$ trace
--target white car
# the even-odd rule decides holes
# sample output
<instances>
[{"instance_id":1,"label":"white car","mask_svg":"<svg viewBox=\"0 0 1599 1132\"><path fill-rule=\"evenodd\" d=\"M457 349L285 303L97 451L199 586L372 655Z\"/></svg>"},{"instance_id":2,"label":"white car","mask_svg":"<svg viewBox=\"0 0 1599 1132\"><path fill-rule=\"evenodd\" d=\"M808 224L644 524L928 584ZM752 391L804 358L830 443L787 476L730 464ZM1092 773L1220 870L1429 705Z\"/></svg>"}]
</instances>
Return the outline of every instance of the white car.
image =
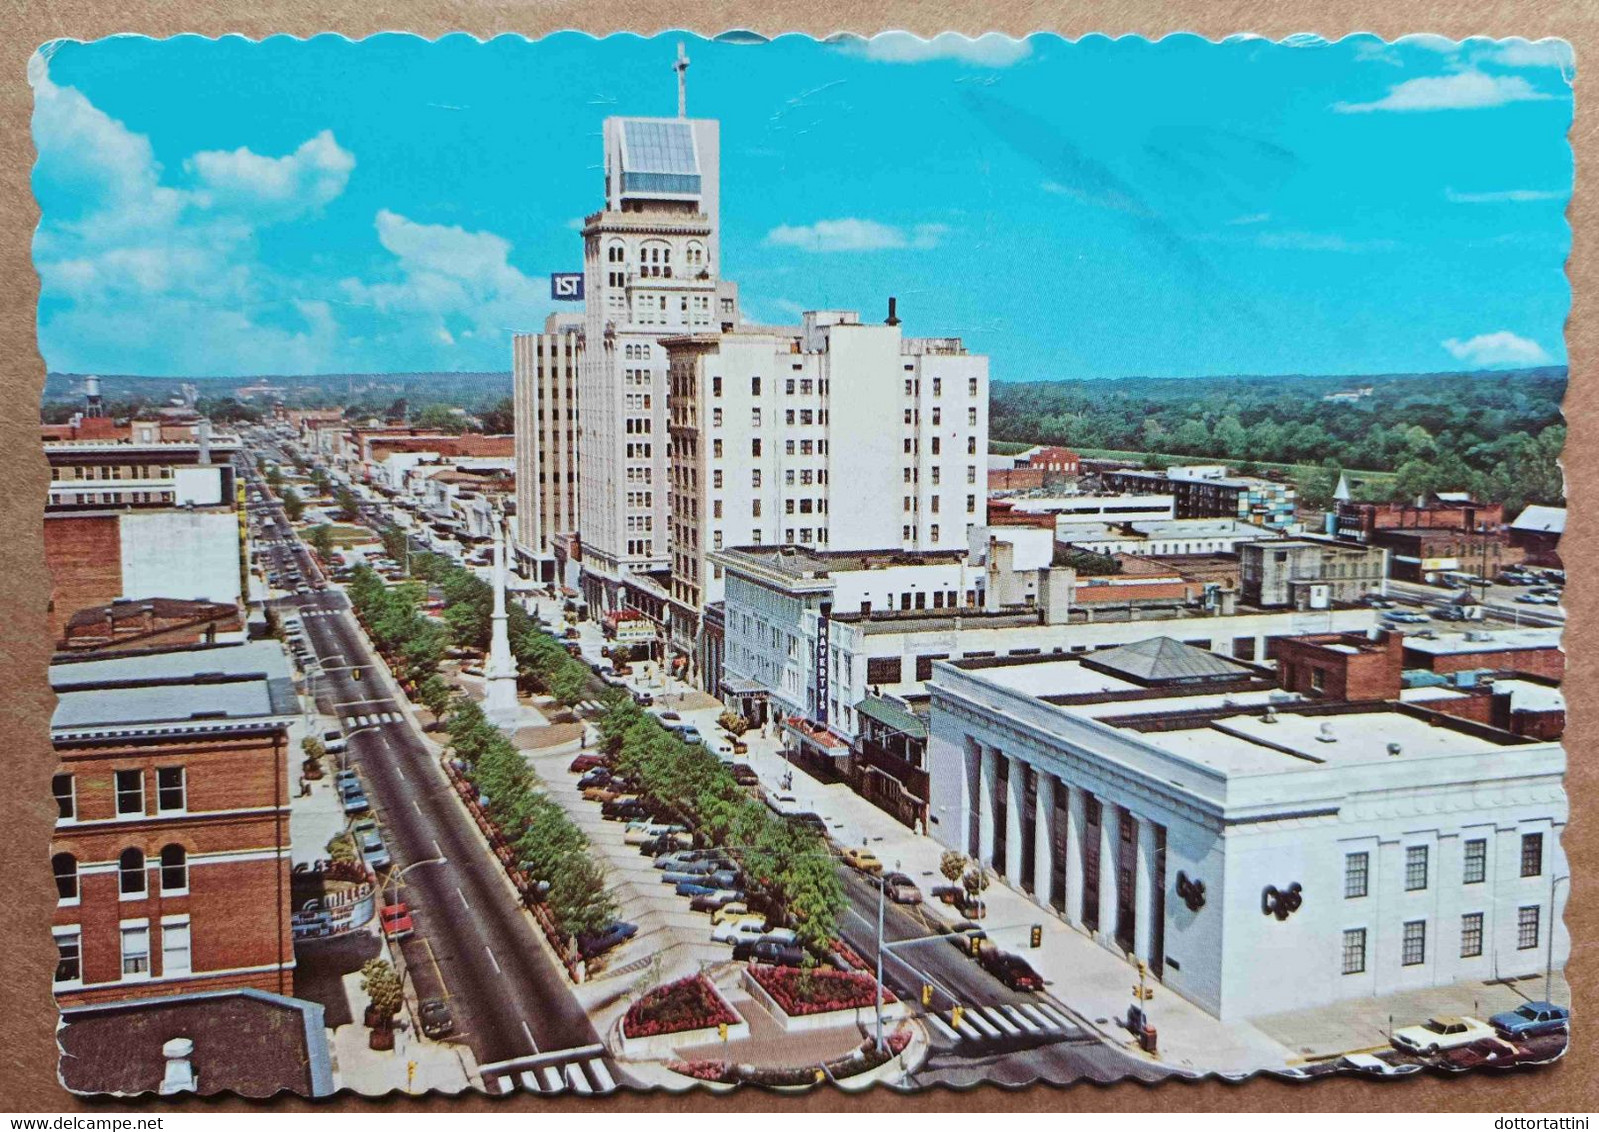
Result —
<instances>
[{"instance_id":1,"label":"white car","mask_svg":"<svg viewBox=\"0 0 1599 1132\"><path fill-rule=\"evenodd\" d=\"M643 821L630 823L624 833L623 840L625 844L638 845L669 833L686 832L686 826Z\"/></svg>"},{"instance_id":2,"label":"white car","mask_svg":"<svg viewBox=\"0 0 1599 1132\"><path fill-rule=\"evenodd\" d=\"M1391 1036L1391 1044L1401 1051L1428 1056L1447 1050L1470 1044L1483 1038L1496 1037L1496 1032L1488 1023L1469 1016L1440 1016L1429 1019L1424 1023L1395 1031Z\"/></svg>"},{"instance_id":3,"label":"white car","mask_svg":"<svg viewBox=\"0 0 1599 1132\"><path fill-rule=\"evenodd\" d=\"M793 932L787 929L775 929L768 931L765 926L765 917L760 915L744 915L727 918L715 925L711 933L711 938L714 942L735 943L744 940L755 940L766 936L784 934L788 937L784 942L792 942Z\"/></svg>"}]
</instances>

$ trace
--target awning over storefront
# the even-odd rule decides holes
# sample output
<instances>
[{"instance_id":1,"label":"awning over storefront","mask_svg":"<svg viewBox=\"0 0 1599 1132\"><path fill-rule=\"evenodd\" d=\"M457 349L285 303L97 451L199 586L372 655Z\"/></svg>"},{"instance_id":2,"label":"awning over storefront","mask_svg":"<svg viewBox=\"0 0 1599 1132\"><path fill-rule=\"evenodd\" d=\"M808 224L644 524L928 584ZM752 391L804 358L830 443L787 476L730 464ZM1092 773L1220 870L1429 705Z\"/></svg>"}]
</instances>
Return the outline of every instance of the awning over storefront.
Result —
<instances>
[{"instance_id":1,"label":"awning over storefront","mask_svg":"<svg viewBox=\"0 0 1599 1132\"><path fill-rule=\"evenodd\" d=\"M725 694L755 697L763 697L768 694L768 689L753 680L739 677L731 677L723 680L722 685Z\"/></svg>"},{"instance_id":2,"label":"awning over storefront","mask_svg":"<svg viewBox=\"0 0 1599 1132\"><path fill-rule=\"evenodd\" d=\"M803 751L831 759L847 759L850 754L850 747L844 740L798 716L787 716L782 719L782 727L786 734L795 740Z\"/></svg>"},{"instance_id":3,"label":"awning over storefront","mask_svg":"<svg viewBox=\"0 0 1599 1132\"><path fill-rule=\"evenodd\" d=\"M854 706L858 713L910 738L924 740L929 736L926 722L912 713L903 709L889 701L878 697L868 697Z\"/></svg>"}]
</instances>

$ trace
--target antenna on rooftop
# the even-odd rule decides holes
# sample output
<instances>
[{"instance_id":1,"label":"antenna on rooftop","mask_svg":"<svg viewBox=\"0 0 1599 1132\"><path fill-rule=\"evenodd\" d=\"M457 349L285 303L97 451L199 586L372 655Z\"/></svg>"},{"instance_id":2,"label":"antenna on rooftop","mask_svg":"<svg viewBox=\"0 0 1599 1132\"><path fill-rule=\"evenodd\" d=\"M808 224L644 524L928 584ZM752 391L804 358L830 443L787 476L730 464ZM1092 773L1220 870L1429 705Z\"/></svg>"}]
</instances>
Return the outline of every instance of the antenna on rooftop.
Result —
<instances>
[{"instance_id":1,"label":"antenna on rooftop","mask_svg":"<svg viewBox=\"0 0 1599 1132\"><path fill-rule=\"evenodd\" d=\"M680 41L677 48L677 57L673 67L677 74L678 100L678 118L686 118L686 73L691 61L685 51L684 44Z\"/></svg>"}]
</instances>

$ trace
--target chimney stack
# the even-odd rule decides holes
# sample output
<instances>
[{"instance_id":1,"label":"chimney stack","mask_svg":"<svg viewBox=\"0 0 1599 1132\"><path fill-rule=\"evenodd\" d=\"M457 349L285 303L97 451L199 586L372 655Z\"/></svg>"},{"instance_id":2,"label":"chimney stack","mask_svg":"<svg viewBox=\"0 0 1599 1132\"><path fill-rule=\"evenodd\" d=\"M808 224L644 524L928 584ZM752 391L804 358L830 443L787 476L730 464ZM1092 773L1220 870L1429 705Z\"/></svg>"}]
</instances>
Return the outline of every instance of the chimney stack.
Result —
<instances>
[{"instance_id":1,"label":"chimney stack","mask_svg":"<svg viewBox=\"0 0 1599 1132\"><path fill-rule=\"evenodd\" d=\"M162 1045L162 1054L166 1061L164 1078L159 1088L159 1095L168 1096L185 1092L198 1092L198 1078L190 1060L194 1051L193 1040L177 1036Z\"/></svg>"},{"instance_id":2,"label":"chimney stack","mask_svg":"<svg viewBox=\"0 0 1599 1132\"><path fill-rule=\"evenodd\" d=\"M901 324L896 312L897 302L895 296L890 296L888 300L888 316L885 322L886 325L895 326Z\"/></svg>"},{"instance_id":3,"label":"chimney stack","mask_svg":"<svg viewBox=\"0 0 1599 1132\"><path fill-rule=\"evenodd\" d=\"M211 464L211 421L207 418L202 418L197 423L196 430L198 445L198 452L197 461L199 465L206 466Z\"/></svg>"}]
</instances>

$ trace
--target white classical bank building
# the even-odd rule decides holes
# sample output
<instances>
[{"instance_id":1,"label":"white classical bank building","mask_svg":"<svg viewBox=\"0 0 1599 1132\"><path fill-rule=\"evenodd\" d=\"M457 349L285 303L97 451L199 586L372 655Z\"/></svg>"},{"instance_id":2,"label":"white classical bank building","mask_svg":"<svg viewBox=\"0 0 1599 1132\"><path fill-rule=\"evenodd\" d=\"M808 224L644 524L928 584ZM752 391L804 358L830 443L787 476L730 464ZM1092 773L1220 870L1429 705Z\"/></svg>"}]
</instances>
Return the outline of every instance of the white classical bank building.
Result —
<instances>
[{"instance_id":1,"label":"white classical bank building","mask_svg":"<svg viewBox=\"0 0 1599 1132\"><path fill-rule=\"evenodd\" d=\"M1270 674L1163 637L1074 657L938 662L931 683L930 832L945 845L991 864L1010 884L1110 948L1147 961L1158 981L1225 1021L1466 980L1539 975L1563 964L1570 943L1559 913L1569 888L1560 837L1567 816L1563 748L1393 702L1309 703L1274 688Z\"/></svg>"}]
</instances>

